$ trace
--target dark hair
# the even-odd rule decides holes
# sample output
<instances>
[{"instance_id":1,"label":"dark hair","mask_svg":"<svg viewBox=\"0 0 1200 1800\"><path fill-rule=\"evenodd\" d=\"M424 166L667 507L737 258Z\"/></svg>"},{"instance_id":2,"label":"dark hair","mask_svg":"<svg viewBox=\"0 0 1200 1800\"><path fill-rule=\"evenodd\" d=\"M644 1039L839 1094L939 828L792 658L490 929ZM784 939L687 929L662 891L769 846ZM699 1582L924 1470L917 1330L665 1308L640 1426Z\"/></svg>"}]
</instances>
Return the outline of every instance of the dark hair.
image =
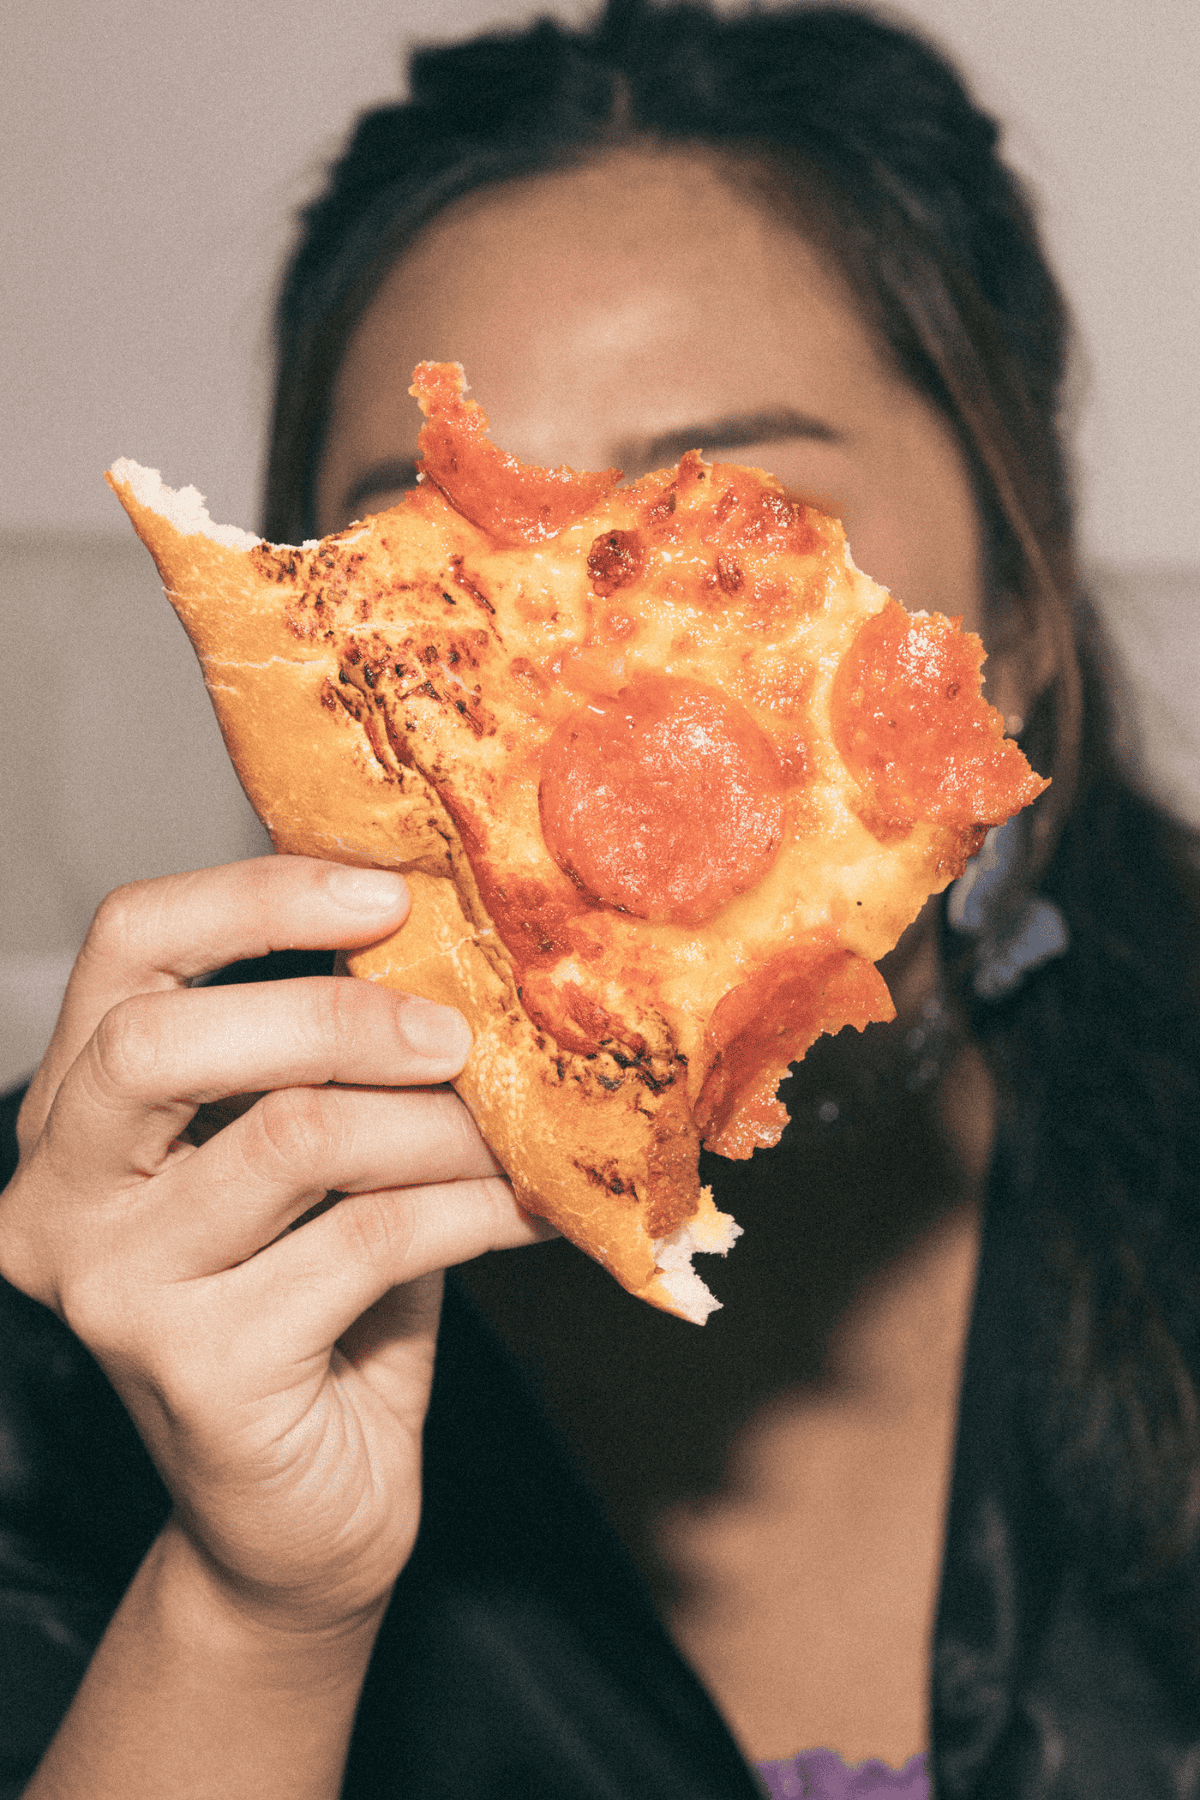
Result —
<instances>
[{"instance_id":1,"label":"dark hair","mask_svg":"<svg viewBox=\"0 0 1200 1800\"><path fill-rule=\"evenodd\" d=\"M1194 1348L1195 1172L1200 1166L1200 1047L1195 900L1179 832L1123 784L1113 765L1096 624L1080 592L1074 560L1070 491L1058 420L1068 345L1067 316L1020 185L998 156L998 132L941 56L918 38L858 9L813 6L721 17L702 7L613 0L594 26L576 31L544 19L528 30L416 53L410 101L366 114L306 220L278 305L279 362L264 524L268 537L289 542L313 533L313 486L334 382L350 335L395 257L451 203L485 186L579 164L620 143L678 145L716 153L833 254L903 372L950 420L971 466L989 542L991 582L1053 636L1059 672L1023 739L1054 785L1038 806L1025 883L1040 882L1068 919L1073 947L1003 1001L985 1006L972 996L969 958L954 970L1023 1153L1022 1181L1043 1229L1046 1386L1034 1406L1051 1486L1093 1553L1097 1580L1158 1583L1194 1550L1200 1506L1198 1407L1186 1357ZM1189 1640L1200 1680L1200 1626Z\"/></svg>"}]
</instances>

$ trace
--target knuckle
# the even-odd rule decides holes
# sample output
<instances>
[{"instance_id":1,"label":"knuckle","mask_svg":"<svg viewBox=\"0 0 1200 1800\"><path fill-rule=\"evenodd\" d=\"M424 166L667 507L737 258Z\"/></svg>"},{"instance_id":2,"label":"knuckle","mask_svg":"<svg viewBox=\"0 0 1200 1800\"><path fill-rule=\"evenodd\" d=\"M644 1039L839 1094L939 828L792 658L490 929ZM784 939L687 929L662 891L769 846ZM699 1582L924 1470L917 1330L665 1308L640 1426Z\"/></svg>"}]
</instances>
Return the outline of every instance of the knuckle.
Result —
<instances>
[{"instance_id":1,"label":"knuckle","mask_svg":"<svg viewBox=\"0 0 1200 1800\"><path fill-rule=\"evenodd\" d=\"M103 1016L89 1044L90 1059L105 1088L122 1092L143 1093L161 1070L163 1057L162 1030L162 1011L154 996L136 995L119 1002Z\"/></svg>"},{"instance_id":2,"label":"knuckle","mask_svg":"<svg viewBox=\"0 0 1200 1800\"><path fill-rule=\"evenodd\" d=\"M331 976L309 984L308 995L312 1009L311 1020L314 1032L321 1045L338 1044L361 1033L364 1021L364 1010L375 996L374 988L369 984ZM369 995L364 995L363 989L370 989Z\"/></svg>"},{"instance_id":3,"label":"knuckle","mask_svg":"<svg viewBox=\"0 0 1200 1800\"><path fill-rule=\"evenodd\" d=\"M359 1080L377 1079L390 1086L401 1073L405 1082L421 1079L412 1073L413 1054L400 1028L402 994L373 981L333 976L309 979L296 1003L295 1025L307 1053L343 1067L352 1065L360 1071Z\"/></svg>"},{"instance_id":4,"label":"knuckle","mask_svg":"<svg viewBox=\"0 0 1200 1800\"><path fill-rule=\"evenodd\" d=\"M341 1136L340 1109L334 1091L302 1087L270 1091L254 1108L259 1140L258 1148L265 1158L290 1171L307 1173L312 1167L322 1167L337 1150Z\"/></svg>"},{"instance_id":5,"label":"knuckle","mask_svg":"<svg viewBox=\"0 0 1200 1800\"><path fill-rule=\"evenodd\" d=\"M411 1261L420 1236L417 1210L409 1196L392 1190L359 1196L340 1202L336 1210L348 1251L358 1259L387 1272L401 1271Z\"/></svg>"},{"instance_id":6,"label":"knuckle","mask_svg":"<svg viewBox=\"0 0 1200 1800\"><path fill-rule=\"evenodd\" d=\"M84 954L105 957L124 955L141 936L140 925L144 915L150 883L135 882L118 887L107 894L97 909L84 942Z\"/></svg>"}]
</instances>

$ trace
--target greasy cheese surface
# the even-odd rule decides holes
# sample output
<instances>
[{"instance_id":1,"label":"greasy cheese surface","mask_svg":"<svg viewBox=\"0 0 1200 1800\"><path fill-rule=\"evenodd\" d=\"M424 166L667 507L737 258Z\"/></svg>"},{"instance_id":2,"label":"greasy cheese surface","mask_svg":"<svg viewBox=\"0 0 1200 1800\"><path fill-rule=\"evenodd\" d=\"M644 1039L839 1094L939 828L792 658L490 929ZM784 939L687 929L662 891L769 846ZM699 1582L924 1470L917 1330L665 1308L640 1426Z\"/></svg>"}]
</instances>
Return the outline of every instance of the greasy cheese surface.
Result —
<instances>
[{"instance_id":1,"label":"greasy cheese surface","mask_svg":"<svg viewBox=\"0 0 1200 1800\"><path fill-rule=\"evenodd\" d=\"M820 941L871 964L889 948L929 894L957 874L981 835L971 814L879 826L876 797L833 745L833 682L865 622L887 606L887 594L853 568L840 525L791 499L763 473L685 457L680 467L607 492L593 509L546 540L525 495L547 492L539 471L506 502L518 520L495 546L495 521L481 498L514 474L482 436L473 403L452 455L455 395L442 367L417 373L441 493L487 526L491 542L470 541L463 523L458 566L440 596L426 589L419 610L443 631L394 638L409 598L377 591L344 651L340 698L362 720L383 714L389 742L410 747L414 763L434 781L461 834L488 913L518 965L528 1010L564 1046L584 1053L637 1036L685 1055L695 1102L715 1052L708 1022L726 994L764 972L782 947ZM647 694L673 687L677 750L703 704L725 713L711 756L671 756L671 705L646 725ZM468 647L453 629L466 596L480 621ZM832 994L816 1028L836 1029L849 1020ZM978 706L979 642L954 634L975 664L973 691ZM587 500L610 476L581 477ZM872 1016L888 1016L886 996L876 993ZM424 492L404 503L411 512L429 507ZM661 740L657 757L646 749L656 722Z\"/></svg>"},{"instance_id":2,"label":"greasy cheese surface","mask_svg":"<svg viewBox=\"0 0 1200 1800\"><path fill-rule=\"evenodd\" d=\"M292 628L330 643L338 669L323 698L361 726L384 778L410 763L432 782L461 836L488 915L522 971L537 971L539 1012L552 1015L553 989L569 982L626 1024L662 1038L646 1013L659 1014L692 1061L716 1002L782 945L832 927L843 946L872 961L889 948L930 890L962 867L962 832L919 823L900 841L881 842L860 818L860 790L830 742L828 714L833 677L863 618L885 598L849 565L840 526L812 515L796 552L775 552L765 581L744 555L740 591L730 595L712 576L716 558L701 536L726 495L758 480L695 461L678 476L649 477L539 548L497 548L420 491L401 510L434 523L440 552L414 582L409 540L395 544L405 581L387 567L393 518L373 520L383 553L364 576L356 542L333 546L340 592L327 580L321 599L293 603ZM593 902L550 853L541 824L542 763L547 746L588 704L604 706L646 677L661 675L719 691L753 721L790 777L782 841L760 880L701 924L649 920ZM587 556L595 539L616 528L645 541L639 579L612 596L596 596L587 575Z\"/></svg>"},{"instance_id":3,"label":"greasy cheese surface","mask_svg":"<svg viewBox=\"0 0 1200 1800\"><path fill-rule=\"evenodd\" d=\"M431 477L398 507L307 552L253 552L297 593L285 603L291 636L330 659L322 701L359 727L358 752L386 783L414 768L433 786L465 850L485 914L512 960L526 1011L565 1051L638 1056L665 1081L684 1067L694 1105L718 1055L739 1066L748 1105L759 1087L750 1047L721 1048L708 1027L730 991L761 980L783 948L816 944L871 964L891 947L927 896L957 875L982 836L978 813L946 808L922 764L922 793L900 821L890 787L880 805L878 711L848 726L873 648L860 634L879 615L909 617L853 566L839 523L793 500L765 473L685 457L679 467L616 489L614 476L525 469L487 441L483 413L461 399L458 369L423 364L415 389L431 419L421 440ZM785 1032L769 1058L774 1082L818 1031L864 1020L835 983L802 1032ZM950 633L990 747L1000 728L979 697L980 644L941 621L937 643ZM870 1017L889 1017L888 1001L872 971ZM893 657L886 689L893 702L909 693ZM707 755L689 756L686 736L703 736L707 708ZM934 705L932 759L943 777L952 759L937 747ZM730 1146L737 1094L720 1108ZM1004 815L991 794L983 819ZM923 695L919 657L909 672Z\"/></svg>"}]
</instances>

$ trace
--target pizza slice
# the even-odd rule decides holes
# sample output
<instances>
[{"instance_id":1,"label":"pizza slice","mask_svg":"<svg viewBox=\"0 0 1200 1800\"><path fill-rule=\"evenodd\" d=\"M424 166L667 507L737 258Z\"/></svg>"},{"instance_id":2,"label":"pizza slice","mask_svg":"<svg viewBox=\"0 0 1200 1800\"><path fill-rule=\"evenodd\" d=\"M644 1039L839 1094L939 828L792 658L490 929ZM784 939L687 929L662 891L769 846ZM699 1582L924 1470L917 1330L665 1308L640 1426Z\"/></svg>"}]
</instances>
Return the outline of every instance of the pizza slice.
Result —
<instances>
[{"instance_id":1,"label":"pizza slice","mask_svg":"<svg viewBox=\"0 0 1200 1800\"><path fill-rule=\"evenodd\" d=\"M981 642L944 616L908 613L854 567L840 524L791 497L766 473L685 455L678 466L620 488L619 473L532 469L493 446L458 365L421 364L413 387L424 411L422 483L395 507L322 540L282 547L210 522L201 497L123 459L107 477L151 552L197 652L233 763L277 849L403 870L412 888L411 918L392 938L348 957L349 972L461 1007L475 1035L458 1087L526 1209L546 1217L645 1301L700 1323L716 1303L690 1264L695 1251L727 1252L740 1229L698 1184L699 1145L738 1159L776 1142L787 1120L776 1087L818 1035L894 1016L877 963L927 899L959 874L987 831L1044 788L980 694Z\"/></svg>"}]
</instances>

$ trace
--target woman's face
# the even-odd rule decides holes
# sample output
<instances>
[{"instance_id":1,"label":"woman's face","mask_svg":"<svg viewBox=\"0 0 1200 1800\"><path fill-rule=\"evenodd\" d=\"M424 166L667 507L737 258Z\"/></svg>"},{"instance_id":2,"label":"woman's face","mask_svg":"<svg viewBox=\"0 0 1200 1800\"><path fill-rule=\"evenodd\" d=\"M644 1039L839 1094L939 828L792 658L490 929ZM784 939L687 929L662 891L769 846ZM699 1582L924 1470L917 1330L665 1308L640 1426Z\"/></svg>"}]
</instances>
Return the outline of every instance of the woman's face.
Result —
<instances>
[{"instance_id":1,"label":"woman's face","mask_svg":"<svg viewBox=\"0 0 1200 1800\"><path fill-rule=\"evenodd\" d=\"M718 175L715 164L700 155L623 151L589 167L517 182L467 199L427 230L391 271L351 340L338 383L318 488L319 527L324 533L394 502L413 481L420 413L407 391L417 361L459 360L502 448L534 463L592 469L619 466L630 478L673 463L690 447L713 459L756 464L842 518L856 563L909 607L962 615L968 627L980 628L984 611L981 528L964 458L944 418L894 371L829 259Z\"/></svg>"},{"instance_id":2,"label":"woman's face","mask_svg":"<svg viewBox=\"0 0 1200 1800\"><path fill-rule=\"evenodd\" d=\"M518 182L474 196L429 228L392 269L351 340L338 382L318 487L318 523L323 534L392 504L414 481L421 413L407 391L419 360L460 361L500 448L538 465L623 469L629 478L672 464L690 447L717 459L757 465L842 519L856 563L910 608L962 615L967 629L985 627L982 532L965 459L943 416L896 373L829 258L723 178L704 155L621 151L590 167ZM899 1013L918 1006L935 978L933 901L884 964ZM1010 673L1020 659L1008 654L987 664L990 698L1003 710L1023 710L1026 694Z\"/></svg>"}]
</instances>

